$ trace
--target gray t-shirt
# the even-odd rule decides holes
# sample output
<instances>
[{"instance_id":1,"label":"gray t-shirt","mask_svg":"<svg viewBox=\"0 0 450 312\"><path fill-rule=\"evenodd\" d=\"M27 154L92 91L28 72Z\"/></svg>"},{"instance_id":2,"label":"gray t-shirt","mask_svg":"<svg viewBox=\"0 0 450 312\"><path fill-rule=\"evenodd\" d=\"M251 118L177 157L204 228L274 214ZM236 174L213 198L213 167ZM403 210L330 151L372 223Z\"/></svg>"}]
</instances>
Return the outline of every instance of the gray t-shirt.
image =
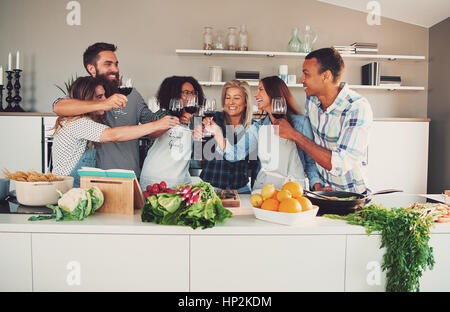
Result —
<instances>
[{"instance_id":1,"label":"gray t-shirt","mask_svg":"<svg viewBox=\"0 0 450 312\"><path fill-rule=\"evenodd\" d=\"M103 169L121 169L134 170L136 177L140 177L141 168L139 166L139 143L138 139L122 142L114 142L102 143L100 147L96 149L96 155L97 167ZM140 123L147 123L152 121L152 113L139 93L134 87L132 92L127 96L128 100L126 107L121 109L127 114L118 116L113 114L112 110L105 112L104 118L105 124L111 127L128 126L138 125ZM53 105L60 100L58 98Z\"/></svg>"}]
</instances>

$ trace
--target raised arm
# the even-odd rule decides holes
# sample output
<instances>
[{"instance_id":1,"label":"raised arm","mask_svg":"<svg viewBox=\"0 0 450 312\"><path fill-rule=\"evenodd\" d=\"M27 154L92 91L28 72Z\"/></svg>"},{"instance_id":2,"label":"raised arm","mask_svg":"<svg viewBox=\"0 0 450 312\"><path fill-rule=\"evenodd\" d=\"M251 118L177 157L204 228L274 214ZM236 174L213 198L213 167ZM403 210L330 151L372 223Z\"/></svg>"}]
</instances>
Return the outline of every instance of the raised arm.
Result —
<instances>
[{"instance_id":1,"label":"raised arm","mask_svg":"<svg viewBox=\"0 0 450 312\"><path fill-rule=\"evenodd\" d=\"M139 138L143 136L149 135L157 133L163 133L170 129L179 125L179 121L178 118L171 116L166 116L161 119L153 122L142 124L134 126L124 126L112 128L108 128L103 131L100 137L100 142L112 142L127 141Z\"/></svg>"},{"instance_id":2,"label":"raised arm","mask_svg":"<svg viewBox=\"0 0 450 312\"><path fill-rule=\"evenodd\" d=\"M87 101L68 98L60 100L54 103L53 110L57 115L62 116L72 116L84 114L101 110L107 111L113 109L126 106L127 99L126 96L119 94L114 94L105 100L97 100Z\"/></svg>"}]
</instances>

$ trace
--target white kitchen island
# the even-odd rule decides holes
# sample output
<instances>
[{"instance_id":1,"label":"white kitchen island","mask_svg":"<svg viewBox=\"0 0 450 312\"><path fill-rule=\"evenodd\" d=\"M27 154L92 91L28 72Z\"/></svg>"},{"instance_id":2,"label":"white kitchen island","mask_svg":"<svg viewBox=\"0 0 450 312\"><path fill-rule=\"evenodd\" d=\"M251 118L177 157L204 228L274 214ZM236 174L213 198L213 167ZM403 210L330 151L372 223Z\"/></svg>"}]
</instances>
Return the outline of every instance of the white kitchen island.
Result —
<instances>
[{"instance_id":1,"label":"white kitchen island","mask_svg":"<svg viewBox=\"0 0 450 312\"><path fill-rule=\"evenodd\" d=\"M374 234L367 236L363 227L350 225L343 221L319 217L310 223L293 226L280 225L259 220L252 215L236 216L213 228L204 230L178 226L167 226L141 222L139 210L132 216L97 213L80 222L47 220L43 221L26 221L30 215L0 214L0 291L214 291L273 291L277 292L294 291L385 291L385 274L381 269L383 250L379 249L380 235ZM435 266L432 271L426 271L421 281L421 291L450 291L450 279L450 224L436 224L432 231L431 244L434 248ZM242 207L250 207L248 195L241 195ZM382 198L399 198L392 194Z\"/></svg>"}]
</instances>

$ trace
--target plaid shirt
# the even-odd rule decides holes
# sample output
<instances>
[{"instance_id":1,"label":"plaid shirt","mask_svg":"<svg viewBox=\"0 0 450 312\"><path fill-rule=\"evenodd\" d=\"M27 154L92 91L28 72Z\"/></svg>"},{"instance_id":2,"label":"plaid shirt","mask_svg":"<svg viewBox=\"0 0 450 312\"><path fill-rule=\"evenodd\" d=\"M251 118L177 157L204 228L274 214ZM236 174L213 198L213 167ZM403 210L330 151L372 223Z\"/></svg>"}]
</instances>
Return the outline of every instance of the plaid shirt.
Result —
<instances>
[{"instance_id":1,"label":"plaid shirt","mask_svg":"<svg viewBox=\"0 0 450 312\"><path fill-rule=\"evenodd\" d=\"M373 116L370 104L366 99L354 91L349 89L347 84L344 84L335 101L329 106L325 112L321 108L321 103L316 96L306 97L306 114L310 120L314 135L314 139L315 143L331 151L332 155L331 162L333 168L329 171L317 164L318 169L326 185L338 190L350 191L362 193L368 190L367 181L367 154L369 130L373 120Z\"/></svg>"},{"instance_id":2,"label":"plaid shirt","mask_svg":"<svg viewBox=\"0 0 450 312\"><path fill-rule=\"evenodd\" d=\"M246 159L235 162L230 162L224 159L222 155L216 153L213 160L202 160L202 170L200 176L201 180L208 182L213 186L218 188L225 189L228 187L231 189L238 189L248 184L249 182L249 160ZM214 120L222 129L222 132L225 133L225 125L223 112L215 113ZM244 129L240 132L234 134L234 143L242 139L242 138L245 133Z\"/></svg>"}]
</instances>

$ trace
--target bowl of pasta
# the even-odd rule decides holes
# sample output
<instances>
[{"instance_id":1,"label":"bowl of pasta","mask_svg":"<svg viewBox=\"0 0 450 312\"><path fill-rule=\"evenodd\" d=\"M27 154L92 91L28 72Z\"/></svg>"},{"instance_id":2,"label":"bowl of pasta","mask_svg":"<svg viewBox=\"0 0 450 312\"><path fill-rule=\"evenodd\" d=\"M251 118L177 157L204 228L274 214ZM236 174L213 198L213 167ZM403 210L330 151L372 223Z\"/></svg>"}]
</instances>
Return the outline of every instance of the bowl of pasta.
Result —
<instances>
[{"instance_id":1,"label":"bowl of pasta","mask_svg":"<svg viewBox=\"0 0 450 312\"><path fill-rule=\"evenodd\" d=\"M28 206L43 206L49 204L56 204L58 200L58 190L64 193L73 188L74 178L70 176L56 176L51 173L44 174L33 171L23 172L25 171L19 171L12 173L4 169L3 172L6 177L14 182L16 193L16 199L20 204Z\"/></svg>"}]
</instances>

